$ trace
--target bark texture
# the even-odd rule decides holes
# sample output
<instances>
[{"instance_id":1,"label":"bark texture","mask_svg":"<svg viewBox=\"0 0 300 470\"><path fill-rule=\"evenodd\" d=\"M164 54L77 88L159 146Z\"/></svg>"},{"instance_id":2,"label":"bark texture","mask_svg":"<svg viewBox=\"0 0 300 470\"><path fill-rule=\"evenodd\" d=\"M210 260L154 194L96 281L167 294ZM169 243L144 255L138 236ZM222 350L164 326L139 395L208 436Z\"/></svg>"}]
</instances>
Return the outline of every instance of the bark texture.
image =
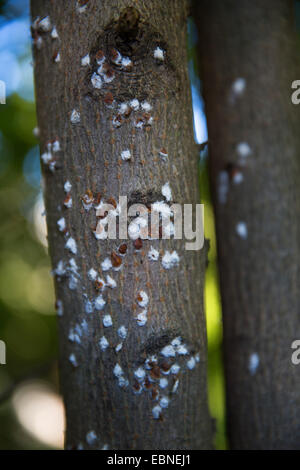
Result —
<instances>
[{"instance_id":1,"label":"bark texture","mask_svg":"<svg viewBox=\"0 0 300 470\"><path fill-rule=\"evenodd\" d=\"M211 423L207 408L206 383L206 333L203 306L203 287L206 255L204 250L199 252L185 251L183 240L144 241L142 248L126 240L127 252L124 257L118 252L121 241L97 241L93 233L97 221L93 198L106 202L117 201L120 195L128 197L128 204L137 203L148 204L163 200L162 187L168 181L172 190L172 201L180 203L197 203L197 153L194 146L191 100L187 68L186 34L187 2L179 0L129 2L124 0L67 2L32 0L32 19L48 17L58 32L58 38L53 39L42 23L36 22L33 29L37 108L42 154L47 150L47 142L58 138L61 150L55 153L56 167L52 172L53 161L43 164L49 245L53 268L62 260L67 268L66 274L54 276L59 310L63 307L63 314L59 319L61 382L65 402L67 421L66 442L68 448L151 449L198 449L211 447ZM102 310L96 310L95 299L100 295L87 274L92 267L103 280L108 273L118 284L114 289L107 287L102 294L106 304ZM160 350L180 335L188 350L188 354L165 359ZM136 317L143 309L138 304L140 291L145 291L149 298L146 326L138 326ZM167 271L160 262L166 250L176 250L180 257L179 265ZM119 105L134 99L149 103L152 109L130 109L120 114ZM101 88L94 88L91 80L104 53ZM158 420L154 418L152 411L163 396L169 399L168 408L163 407ZM101 264L107 257L117 267L120 261L123 268L104 272ZM151 245L161 253L158 261L151 261L147 255ZM76 241L77 253L71 253L64 247L70 237ZM181 366L179 374L163 373L174 361ZM141 366L152 381L136 379L135 372ZM192 371L187 366L187 361L199 352L200 360ZM159 362L145 370L145 359L156 354ZM115 50L132 61L132 65L121 65ZM60 233L56 223L63 216L66 222L65 234ZM117 331L123 324L128 330L127 338L122 341ZM104 335L110 346L103 352L98 343ZM154 57L154 51L159 46L164 52L164 61ZM110 328L103 325L104 315L111 315L113 324ZM121 160L121 152L128 149L132 156L130 161ZM168 378L168 386L164 389L159 387L159 376ZM64 185L67 180L72 186L65 201ZM80 60L89 53L90 65L82 65ZM116 363L124 370L120 377L116 378ZM80 112L80 122L76 122L74 111ZM118 352L114 349L122 342L124 347ZM162 159L161 150L167 151L168 157ZM73 207L67 208L68 203L71 195ZM118 384L127 380L129 385L123 387ZM78 267L77 274L72 261L73 257ZM83 202L91 209L86 211Z\"/></svg>"},{"instance_id":2,"label":"bark texture","mask_svg":"<svg viewBox=\"0 0 300 470\"><path fill-rule=\"evenodd\" d=\"M236 449L300 449L300 415L299 368L291 363L291 343L300 336L299 287L299 265L300 158L299 108L291 103L291 82L299 77L299 51L294 19L293 2L284 0L264 1L252 0L234 1L204 0L195 4L199 33L199 42L203 79L203 90L208 122L210 171L216 218L223 309L227 394L227 414L230 445Z\"/></svg>"}]
</instances>

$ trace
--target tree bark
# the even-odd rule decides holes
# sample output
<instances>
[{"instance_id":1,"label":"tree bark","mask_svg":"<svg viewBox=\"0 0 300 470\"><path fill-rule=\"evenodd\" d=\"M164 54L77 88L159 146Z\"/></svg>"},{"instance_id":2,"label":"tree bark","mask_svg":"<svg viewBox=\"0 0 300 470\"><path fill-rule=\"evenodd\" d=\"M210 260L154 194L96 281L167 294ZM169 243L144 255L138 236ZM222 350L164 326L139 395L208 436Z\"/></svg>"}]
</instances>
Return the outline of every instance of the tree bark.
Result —
<instances>
[{"instance_id":1,"label":"tree bark","mask_svg":"<svg viewBox=\"0 0 300 470\"><path fill-rule=\"evenodd\" d=\"M164 200L161 189L168 181L172 191L172 202L183 203L198 203L197 154L193 138L192 109L187 67L186 35L187 1L137 1L131 9L126 0L67 2L32 0L32 7L36 95L41 147L44 182L50 254L55 272L55 285L58 302L61 382L67 417L66 444L68 448L111 449L198 449L211 447L211 421L208 413L206 389L206 333L203 306L203 288L206 257L205 248L199 252L185 250L183 240L143 241L142 247L132 241L96 240L93 232L97 221L95 207L100 201L114 203L121 196L128 196L128 205L135 203L149 204ZM189 354L165 358L160 351L179 335ZM117 287L98 292L90 278L93 268L103 280L108 273L115 281ZM179 265L167 270L161 262L166 250L176 250L180 258ZM142 310L141 290L149 297L146 326L138 326L136 317ZM152 245L161 254L158 261L149 260L148 253ZM191 371L186 363L200 352L200 361ZM165 373L175 361L180 367L179 373ZM63 235L58 229L57 221L65 218L66 228ZM113 262L113 268L105 272L102 263L107 258ZM122 325L128 330L126 339L121 340L118 330ZM158 361L146 368L145 361L154 354ZM113 325L109 327L103 325L104 315L110 315ZM106 304L103 309L95 301L101 293ZM122 257L119 250L121 244L127 244L127 254ZM159 387L159 377L169 380L166 388ZM121 153L130 150L131 160L122 160ZM57 144L47 146L48 141L59 140L61 150L57 151ZM101 78L95 76L102 59ZM140 102L134 105L119 107L136 99ZM57 269L59 261L64 261L64 270ZM132 63L120 61L121 57L129 57ZM115 349L121 342L123 346L119 353ZM56 161L47 157L47 148ZM106 350L104 339L104 335L109 344Z\"/></svg>"},{"instance_id":2,"label":"tree bark","mask_svg":"<svg viewBox=\"0 0 300 470\"><path fill-rule=\"evenodd\" d=\"M210 175L215 208L224 327L225 362L227 386L227 415L230 446L235 449L300 449L300 410L299 369L291 361L291 343L300 336L299 293L299 263L300 159L299 108L291 103L291 82L299 77L299 54L292 1L276 0L271 2L254 0L232 1L204 0L197 3L195 12L198 24L200 56L203 77L203 91L208 122Z\"/></svg>"}]
</instances>

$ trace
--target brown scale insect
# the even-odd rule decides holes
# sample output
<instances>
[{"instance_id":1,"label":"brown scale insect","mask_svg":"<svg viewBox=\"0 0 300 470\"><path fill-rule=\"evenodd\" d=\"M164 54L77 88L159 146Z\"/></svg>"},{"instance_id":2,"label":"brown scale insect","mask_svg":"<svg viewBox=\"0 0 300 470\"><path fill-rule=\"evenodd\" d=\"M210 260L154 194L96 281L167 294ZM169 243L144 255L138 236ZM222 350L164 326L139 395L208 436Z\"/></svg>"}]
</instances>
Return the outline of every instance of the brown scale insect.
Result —
<instances>
[{"instance_id":1,"label":"brown scale insect","mask_svg":"<svg viewBox=\"0 0 300 470\"><path fill-rule=\"evenodd\" d=\"M105 56L104 57L104 53L101 49L99 50L98 50L95 56L95 57L97 61L101 61L103 60Z\"/></svg>"},{"instance_id":2,"label":"brown scale insect","mask_svg":"<svg viewBox=\"0 0 300 470\"><path fill-rule=\"evenodd\" d=\"M129 107L127 110L126 112L125 110L124 116L125 118L129 118L132 112L132 108Z\"/></svg>"},{"instance_id":3,"label":"brown scale insect","mask_svg":"<svg viewBox=\"0 0 300 470\"><path fill-rule=\"evenodd\" d=\"M241 173L241 168L237 165L233 163L228 163L226 166L226 170L229 176L231 181L232 181L237 174Z\"/></svg>"},{"instance_id":4,"label":"brown scale insect","mask_svg":"<svg viewBox=\"0 0 300 470\"><path fill-rule=\"evenodd\" d=\"M150 120L151 116L151 114L149 113L143 113L142 117L143 121L148 122Z\"/></svg>"},{"instance_id":5,"label":"brown scale insect","mask_svg":"<svg viewBox=\"0 0 300 470\"><path fill-rule=\"evenodd\" d=\"M136 121L136 125L138 128L140 124L144 124L144 120L142 118L138 118Z\"/></svg>"},{"instance_id":6,"label":"brown scale insect","mask_svg":"<svg viewBox=\"0 0 300 470\"><path fill-rule=\"evenodd\" d=\"M111 260L113 267L117 268L121 266L122 262L122 258L114 252L112 252L111 255Z\"/></svg>"},{"instance_id":7,"label":"brown scale insect","mask_svg":"<svg viewBox=\"0 0 300 470\"><path fill-rule=\"evenodd\" d=\"M96 215L96 218L99 219L105 219L103 218L107 217L108 213L106 210L103 215Z\"/></svg>"},{"instance_id":8,"label":"brown scale insect","mask_svg":"<svg viewBox=\"0 0 300 470\"><path fill-rule=\"evenodd\" d=\"M151 389L153 385L150 381L148 377L147 376L144 382L144 385L146 389Z\"/></svg>"},{"instance_id":9,"label":"brown scale insect","mask_svg":"<svg viewBox=\"0 0 300 470\"><path fill-rule=\"evenodd\" d=\"M143 243L141 239L139 238L137 239L133 242L133 244L135 249L137 250L141 250L141 249L143 245Z\"/></svg>"},{"instance_id":10,"label":"brown scale insect","mask_svg":"<svg viewBox=\"0 0 300 470\"><path fill-rule=\"evenodd\" d=\"M154 364L150 372L150 376L155 379L156 379L160 378L161 374L160 367L156 364Z\"/></svg>"},{"instance_id":11,"label":"brown scale insect","mask_svg":"<svg viewBox=\"0 0 300 470\"><path fill-rule=\"evenodd\" d=\"M110 79L114 77L115 76L115 72L111 69L110 68L106 71L108 72L105 72L106 77Z\"/></svg>"},{"instance_id":12,"label":"brown scale insect","mask_svg":"<svg viewBox=\"0 0 300 470\"><path fill-rule=\"evenodd\" d=\"M112 105L114 100L113 96L111 92L107 92L104 97L103 100L105 104L110 106L111 105Z\"/></svg>"},{"instance_id":13,"label":"brown scale insect","mask_svg":"<svg viewBox=\"0 0 300 470\"><path fill-rule=\"evenodd\" d=\"M52 57L52 59L54 62L58 59L59 55L59 51L55 51Z\"/></svg>"},{"instance_id":14,"label":"brown scale insect","mask_svg":"<svg viewBox=\"0 0 300 470\"><path fill-rule=\"evenodd\" d=\"M143 301L143 297L140 295L138 295L137 300L138 302L142 302Z\"/></svg>"},{"instance_id":15,"label":"brown scale insect","mask_svg":"<svg viewBox=\"0 0 300 470\"><path fill-rule=\"evenodd\" d=\"M151 392L151 397L154 401L157 397L159 392L158 391L157 387L154 387Z\"/></svg>"},{"instance_id":16,"label":"brown scale insect","mask_svg":"<svg viewBox=\"0 0 300 470\"><path fill-rule=\"evenodd\" d=\"M171 366L171 364L166 361L165 361L161 364L160 368L161 366L161 368L164 372L168 372L170 370Z\"/></svg>"},{"instance_id":17,"label":"brown scale insect","mask_svg":"<svg viewBox=\"0 0 300 470\"><path fill-rule=\"evenodd\" d=\"M120 254L125 255L127 251L127 246L125 243L121 245L120 246L118 250Z\"/></svg>"},{"instance_id":18,"label":"brown scale insect","mask_svg":"<svg viewBox=\"0 0 300 470\"><path fill-rule=\"evenodd\" d=\"M134 390L137 392L139 392L141 390L141 386L136 380L133 385Z\"/></svg>"},{"instance_id":19,"label":"brown scale insect","mask_svg":"<svg viewBox=\"0 0 300 470\"><path fill-rule=\"evenodd\" d=\"M153 368L156 364L156 362L150 361L149 360L148 365L151 367L149 368Z\"/></svg>"},{"instance_id":20,"label":"brown scale insect","mask_svg":"<svg viewBox=\"0 0 300 470\"><path fill-rule=\"evenodd\" d=\"M114 122L118 125L121 125L123 122L122 116L119 114L114 118Z\"/></svg>"},{"instance_id":21,"label":"brown scale insect","mask_svg":"<svg viewBox=\"0 0 300 470\"><path fill-rule=\"evenodd\" d=\"M101 197L101 193L98 192L94 200L94 203L97 205L99 205L101 201L102 195Z\"/></svg>"},{"instance_id":22,"label":"brown scale insect","mask_svg":"<svg viewBox=\"0 0 300 470\"><path fill-rule=\"evenodd\" d=\"M91 190L89 189L87 189L85 194L81 198L82 201L87 204L91 204L94 200L93 194Z\"/></svg>"},{"instance_id":23,"label":"brown scale insect","mask_svg":"<svg viewBox=\"0 0 300 470\"><path fill-rule=\"evenodd\" d=\"M104 286L103 282L98 280L96 280L95 283L95 287L97 290L101 290Z\"/></svg>"},{"instance_id":24,"label":"brown scale insect","mask_svg":"<svg viewBox=\"0 0 300 470\"><path fill-rule=\"evenodd\" d=\"M101 73L106 74L111 70L110 66L106 63L105 62L102 66L101 64Z\"/></svg>"},{"instance_id":25,"label":"brown scale insect","mask_svg":"<svg viewBox=\"0 0 300 470\"><path fill-rule=\"evenodd\" d=\"M111 198L108 198L107 203L112 205L115 209L117 208L117 204L114 198L113 197L109 197Z\"/></svg>"},{"instance_id":26,"label":"brown scale insect","mask_svg":"<svg viewBox=\"0 0 300 470\"><path fill-rule=\"evenodd\" d=\"M110 56L112 61L115 63L119 60L120 56L120 54L116 49L112 48L110 51Z\"/></svg>"},{"instance_id":27,"label":"brown scale insect","mask_svg":"<svg viewBox=\"0 0 300 470\"><path fill-rule=\"evenodd\" d=\"M69 202L71 198L71 194L69 193L68 193L64 200L64 205L67 205Z\"/></svg>"}]
</instances>

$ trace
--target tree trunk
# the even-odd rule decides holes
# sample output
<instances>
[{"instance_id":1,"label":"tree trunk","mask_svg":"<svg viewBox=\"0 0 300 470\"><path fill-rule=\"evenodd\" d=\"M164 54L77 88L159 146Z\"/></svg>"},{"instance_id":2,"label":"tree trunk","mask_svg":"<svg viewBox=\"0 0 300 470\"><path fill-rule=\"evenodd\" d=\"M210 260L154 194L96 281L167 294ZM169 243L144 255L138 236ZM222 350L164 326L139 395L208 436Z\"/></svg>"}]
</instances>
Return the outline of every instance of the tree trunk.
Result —
<instances>
[{"instance_id":1,"label":"tree trunk","mask_svg":"<svg viewBox=\"0 0 300 470\"><path fill-rule=\"evenodd\" d=\"M133 449L198 449L211 447L211 423L207 408L206 381L206 333L203 306L203 291L206 251L185 251L183 240L128 241L96 240L94 233L97 221L95 208L100 201L115 204L120 196L128 196L128 205L166 200L162 194L162 187L169 182L172 194L170 203L198 203L197 155L193 138L192 109L187 67L186 35L187 1L138 1L136 8L127 8L130 2L118 0L102 1L59 2L32 0L32 9L37 110L40 133L50 254L55 272L55 284L59 317L61 383L67 418L66 444L68 448ZM180 335L189 354L180 354L178 345L175 359L171 348L163 349ZM161 260L166 251L179 254L179 264L171 268ZM159 251L159 260L149 259L150 246ZM102 293L101 279L108 283Z\"/></svg>"},{"instance_id":2,"label":"tree trunk","mask_svg":"<svg viewBox=\"0 0 300 470\"><path fill-rule=\"evenodd\" d=\"M257 0L232 1L204 0L197 3L196 17L199 29L200 56L203 75L203 90L208 122L210 171L216 218L219 262L223 309L227 394L227 410L230 445L235 449L300 449L300 411L299 370L291 361L291 343L300 336L299 287L299 260L300 160L299 108L291 103L291 82L299 77L299 50L294 21L293 2L284 0L261 1Z\"/></svg>"}]
</instances>

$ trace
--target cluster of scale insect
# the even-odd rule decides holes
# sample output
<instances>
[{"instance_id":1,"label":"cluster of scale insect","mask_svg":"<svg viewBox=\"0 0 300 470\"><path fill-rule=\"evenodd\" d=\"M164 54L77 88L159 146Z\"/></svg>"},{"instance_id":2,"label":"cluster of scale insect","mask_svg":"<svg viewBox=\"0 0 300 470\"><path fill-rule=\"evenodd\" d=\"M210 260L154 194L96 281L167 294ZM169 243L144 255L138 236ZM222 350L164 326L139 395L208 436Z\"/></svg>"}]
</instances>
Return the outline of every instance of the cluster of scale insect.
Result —
<instances>
[{"instance_id":1,"label":"cluster of scale insect","mask_svg":"<svg viewBox=\"0 0 300 470\"><path fill-rule=\"evenodd\" d=\"M234 163L230 162L219 172L217 186L218 198L219 204L226 205L228 201L228 196L232 185L240 187L244 183L247 170L249 166L249 160L253 152L253 151L249 143L243 140L237 143L234 151L236 158ZM242 99L246 92L247 88L247 83L245 78L239 77L233 82L229 92L229 104L234 106ZM238 220L235 225L235 234L242 240L247 240L248 236L248 226L246 222L242 220ZM260 359L257 351L250 354L248 361L248 369L251 375L257 374L256 373L260 363Z\"/></svg>"},{"instance_id":2,"label":"cluster of scale insect","mask_svg":"<svg viewBox=\"0 0 300 470\"><path fill-rule=\"evenodd\" d=\"M126 261L128 247L126 243L121 244L100 261L100 270L96 265L89 268L87 275L94 288L95 293L92 297L87 295L80 270L75 257L79 255L76 240L69 231L66 214L60 214L56 227L65 239L65 248L68 258L59 260L53 272L59 283L66 279L70 290L80 289L83 300L85 317L71 326L68 335L68 340L79 347L90 332L88 316L95 313L100 314L103 327L103 333L98 343L99 353L104 359L109 350L114 350L117 356L125 346L131 329L129 324L119 323L117 318L113 318L106 310L109 291L118 288L118 276ZM179 336L175 337L169 344L162 348L158 355L150 355L141 364L126 375L118 359L112 371L112 375L118 386L125 390L131 390L134 395L149 394L153 401L152 414L153 419L161 419L164 411L178 391L181 377L184 372L195 368L200 359L198 354L192 354ZM113 112L111 119L112 127L117 129L130 118L134 127L141 130L151 128L153 121L153 105L146 100L140 100L134 96L128 101L118 102L109 89L109 85L116 79L116 70L131 71L135 65L130 58L122 55L117 49L111 49L106 56L100 49L93 58L89 53L80 58L81 66L90 69L90 84L96 90L101 90L104 105ZM32 25L33 42L37 49L41 49L48 35L55 41L59 41L59 35L49 16L36 18ZM176 251L162 253L150 244L146 256L149 262L159 262L166 271L179 265L180 259ZM149 295L145 288L141 288L136 298L137 312L134 319L138 327L145 327L149 321ZM61 149L59 139L46 142L45 151L41 157L45 167L54 172L59 163ZM116 217L120 216L120 208L113 198L107 201L101 200L101 196L93 194L90 189L81 198L82 205L87 212L93 207L96 211L104 203L112 203L111 211ZM170 214L170 205L172 197L171 185L167 181L162 187L162 200L156 202L152 205L161 214ZM67 179L63 184L65 195L62 206L65 212L73 208L72 183ZM143 227L136 223L131 240L136 251L140 251L143 245L139 232ZM154 63L163 63L167 52L158 45L152 52ZM80 125L81 121L80 111L75 108L68 115L72 126ZM125 147L120 154L122 162L132 162L132 151ZM98 439L94 430L90 430L86 436L86 443L93 446ZM75 369L81 366L75 351L69 355L69 361ZM78 13L84 13L88 6L88 1L78 1L76 8ZM58 315L63 317L64 311L63 302L58 298L56 305ZM169 158L168 152L163 146L158 152L162 162ZM61 56L58 48L53 57L54 62L60 62ZM97 240L101 240L101 230L93 232ZM168 230L173 235L173 224L171 221ZM116 339L111 338L110 330L116 332ZM100 228L105 226L105 216L100 223ZM239 152L245 156L245 148L240 148ZM108 445L104 444L102 449L107 449Z\"/></svg>"},{"instance_id":3,"label":"cluster of scale insect","mask_svg":"<svg viewBox=\"0 0 300 470\"><path fill-rule=\"evenodd\" d=\"M224 166L226 167L220 171L218 175L217 188L219 204L224 205L228 202L228 197L231 185L240 186L244 181L249 159L252 153L252 149L248 143L243 140L236 145L235 152L237 156L235 163L230 162ZM234 106L242 97L246 92L246 80L243 78L237 78L232 84L229 95L229 103ZM244 240L248 239L248 229L246 221L237 221L235 227L235 231L238 237Z\"/></svg>"}]
</instances>

